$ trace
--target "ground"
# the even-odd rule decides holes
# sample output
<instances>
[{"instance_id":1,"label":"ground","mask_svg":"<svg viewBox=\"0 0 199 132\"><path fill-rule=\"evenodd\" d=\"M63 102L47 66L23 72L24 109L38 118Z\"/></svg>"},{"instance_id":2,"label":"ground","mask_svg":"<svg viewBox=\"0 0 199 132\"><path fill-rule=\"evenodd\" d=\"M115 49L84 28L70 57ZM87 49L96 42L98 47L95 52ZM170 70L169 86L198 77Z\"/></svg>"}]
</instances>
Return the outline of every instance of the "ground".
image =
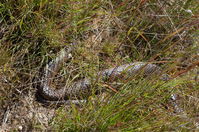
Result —
<instances>
[{"instance_id":1,"label":"ground","mask_svg":"<svg viewBox=\"0 0 199 132\"><path fill-rule=\"evenodd\" d=\"M154 0L125 0L121 1L103 0L98 0L94 1L90 0L70 0L66 1L62 0L21 0L11 1L3 0L0 4L0 116L0 130L3 131L116 131L199 131L199 104L199 77L198 73L199 57L198 19L199 9L197 0L170 0L166 1ZM69 62L65 63L59 74L62 77L54 80L55 84L60 87L60 82L65 83L71 82L87 77L94 78L96 73L107 68L137 61L150 62L160 66L164 73L168 74L172 79L166 82L153 78L149 79L137 77L130 80L121 82L117 92L110 90L116 85L108 84L103 84L94 87L106 87L106 92L88 97L88 103L81 106L46 106L38 101L35 96L36 92L35 84L40 77L46 64L57 56L60 50L71 44L76 45L76 50L72 52L72 58ZM175 103L184 111L176 113ZM177 99L173 102L170 95L177 94Z\"/></svg>"}]
</instances>

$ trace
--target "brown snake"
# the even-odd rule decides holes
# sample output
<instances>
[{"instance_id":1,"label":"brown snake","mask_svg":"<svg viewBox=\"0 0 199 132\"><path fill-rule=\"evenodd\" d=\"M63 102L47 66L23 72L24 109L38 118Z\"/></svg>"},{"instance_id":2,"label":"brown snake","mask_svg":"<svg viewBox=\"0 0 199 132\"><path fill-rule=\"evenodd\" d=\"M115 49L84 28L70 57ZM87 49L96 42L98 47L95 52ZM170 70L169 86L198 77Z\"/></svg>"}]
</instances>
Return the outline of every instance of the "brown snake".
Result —
<instances>
[{"instance_id":1,"label":"brown snake","mask_svg":"<svg viewBox=\"0 0 199 132\"><path fill-rule=\"evenodd\" d=\"M51 87L53 79L58 72L64 62L65 62L71 58L71 53L72 49L70 48L67 49L63 49L57 57L48 64L46 66L44 72L42 76L42 80L39 86L37 87L38 89L39 96L41 96L44 103L58 103L71 104L69 103L80 104L78 103L86 101L84 100L78 100L78 98L82 98L84 97L92 94L91 79L87 78L81 80L73 83L71 86L65 87L61 89L55 89ZM151 74L154 73L160 74L162 69L158 66L154 64L143 62L136 62L134 63L127 64L112 68L101 71L97 73L98 77L100 77L102 81L106 79L112 78L116 78L119 76L123 75L124 73L129 77L131 77L141 72L142 70L142 74L146 76ZM165 80L169 78L163 76L162 80ZM70 100L72 99L77 99L75 100Z\"/></svg>"}]
</instances>

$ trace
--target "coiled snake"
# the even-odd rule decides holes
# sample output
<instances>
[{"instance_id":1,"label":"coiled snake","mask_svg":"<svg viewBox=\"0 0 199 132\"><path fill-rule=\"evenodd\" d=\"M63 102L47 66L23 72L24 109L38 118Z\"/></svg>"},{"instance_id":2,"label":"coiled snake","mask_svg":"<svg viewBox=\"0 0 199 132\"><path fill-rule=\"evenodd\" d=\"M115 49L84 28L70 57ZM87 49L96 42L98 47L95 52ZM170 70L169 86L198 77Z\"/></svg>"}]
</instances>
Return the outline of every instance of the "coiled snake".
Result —
<instances>
[{"instance_id":1,"label":"coiled snake","mask_svg":"<svg viewBox=\"0 0 199 132\"><path fill-rule=\"evenodd\" d=\"M77 98L86 96L91 95L91 80L88 78L83 79L79 81L73 83L71 86L60 89L55 89L51 87L52 81L55 76L59 70L62 64L71 58L71 54L72 48L66 48L68 49L63 49L57 57L48 64L46 65L42 78L40 85L37 87L38 89L39 96L42 96L42 99L44 103L63 103L68 104L73 103L77 104L83 101L85 100L79 100ZM161 73L161 69L158 65L142 62L136 62L134 63L127 64L112 68L101 71L97 73L98 77L99 77L103 80L110 78L115 78L125 73L128 77L131 77L135 75L142 70L142 74L148 76L146 75L151 75L152 73L159 74ZM162 76L163 81L164 80L169 78ZM77 100L70 100L76 98Z\"/></svg>"}]
</instances>

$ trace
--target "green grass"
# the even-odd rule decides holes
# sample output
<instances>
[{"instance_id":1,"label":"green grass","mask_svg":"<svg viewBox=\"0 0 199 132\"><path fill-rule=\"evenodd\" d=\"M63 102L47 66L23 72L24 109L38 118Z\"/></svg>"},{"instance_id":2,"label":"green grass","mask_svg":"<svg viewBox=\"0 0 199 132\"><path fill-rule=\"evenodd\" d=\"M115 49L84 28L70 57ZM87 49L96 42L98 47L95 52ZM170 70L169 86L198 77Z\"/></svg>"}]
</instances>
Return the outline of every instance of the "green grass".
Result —
<instances>
[{"instance_id":1,"label":"green grass","mask_svg":"<svg viewBox=\"0 0 199 132\"><path fill-rule=\"evenodd\" d=\"M132 82L123 86L123 90L118 94L113 95L105 100L107 102L97 102L97 104L91 102L87 104L81 108L81 112L77 112L79 108L74 106L72 110L68 110L60 108L58 112L58 116L52 122L56 130L75 131L75 130L82 131L86 131L90 130L91 131L96 130L100 131L113 130L125 130L123 131L132 130L136 131L139 130L154 130L152 129L168 130L180 124L176 123L171 127L171 121L174 121L176 117L172 117L163 107L165 107L160 103L165 103L168 99L173 91L168 84L163 84L157 83L153 84L149 84L144 81L139 82ZM166 95L161 96L162 92Z\"/></svg>"},{"instance_id":2,"label":"green grass","mask_svg":"<svg viewBox=\"0 0 199 132\"><path fill-rule=\"evenodd\" d=\"M195 0L180 0L174 1L170 0L166 1L156 0L125 0L121 1L101 0L66 0L17 0L13 1L3 0L0 3L0 83L0 112L2 113L7 108L18 102L33 89L32 84L32 79L39 77L39 73L44 66L51 60L56 57L57 53L64 47L72 43L77 44L77 49L73 53L73 59L63 67L61 74L66 78L78 80L84 77L94 77L96 72L114 66L137 61L144 61L163 62L158 64L164 69L164 72L172 76L179 72L198 60L198 33L198 25L199 3ZM196 130L195 119L198 115L198 80L194 79L197 75L197 69L195 68L176 78L168 82L164 82L157 79L147 79L139 78L124 82L119 87L119 93L115 93L107 88L105 96L105 102L101 101L100 96L95 96L89 97L89 103L82 107L74 106L68 110L64 106L57 109L56 117L49 121L48 128L59 131L166 131L185 131ZM186 119L178 115L172 114L172 106L169 106L170 95L174 93L180 94L180 103L187 115ZM39 120L33 119L29 121L31 130L42 130L46 127ZM0 114L0 119L3 118L4 114Z\"/></svg>"}]
</instances>

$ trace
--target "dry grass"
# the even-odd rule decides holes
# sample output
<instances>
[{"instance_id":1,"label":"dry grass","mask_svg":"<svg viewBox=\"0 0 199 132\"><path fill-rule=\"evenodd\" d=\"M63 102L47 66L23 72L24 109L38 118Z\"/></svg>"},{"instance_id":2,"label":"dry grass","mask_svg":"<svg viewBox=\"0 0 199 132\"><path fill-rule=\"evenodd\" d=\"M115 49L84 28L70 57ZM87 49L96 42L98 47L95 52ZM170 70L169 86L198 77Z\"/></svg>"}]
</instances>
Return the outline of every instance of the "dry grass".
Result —
<instances>
[{"instance_id":1,"label":"dry grass","mask_svg":"<svg viewBox=\"0 0 199 132\"><path fill-rule=\"evenodd\" d=\"M171 0L126 0L122 1L100 0L70 0L66 1L62 0L57 1L53 0L19 0L11 1L3 0L0 4L0 103L0 124L2 130L6 130L42 131L46 130L67 131L120 131L183 131L198 130L199 107L198 106L199 99L198 70L199 48L198 25L199 3L195 0L179 0L175 1ZM97 71L114 66L137 61L151 61L161 66L164 70L164 72L176 78L168 82L158 81L154 79L150 80L144 79L134 79L121 84L119 92L116 94L109 89L105 94L96 96L89 97L89 103L84 106L80 107L75 106L69 107L64 106L59 108L43 106L35 100L34 94L36 90L33 86L34 78L39 78L39 73L44 66L52 59L56 56L59 50L71 43L75 43L78 48L73 53L73 59L64 67L60 73L65 78L71 80L75 78L77 80L83 77L94 77ZM170 96L174 93L179 95L178 103L183 109L184 113L173 113L174 109L170 102ZM198 64L193 67L189 68L194 64Z\"/></svg>"}]
</instances>

